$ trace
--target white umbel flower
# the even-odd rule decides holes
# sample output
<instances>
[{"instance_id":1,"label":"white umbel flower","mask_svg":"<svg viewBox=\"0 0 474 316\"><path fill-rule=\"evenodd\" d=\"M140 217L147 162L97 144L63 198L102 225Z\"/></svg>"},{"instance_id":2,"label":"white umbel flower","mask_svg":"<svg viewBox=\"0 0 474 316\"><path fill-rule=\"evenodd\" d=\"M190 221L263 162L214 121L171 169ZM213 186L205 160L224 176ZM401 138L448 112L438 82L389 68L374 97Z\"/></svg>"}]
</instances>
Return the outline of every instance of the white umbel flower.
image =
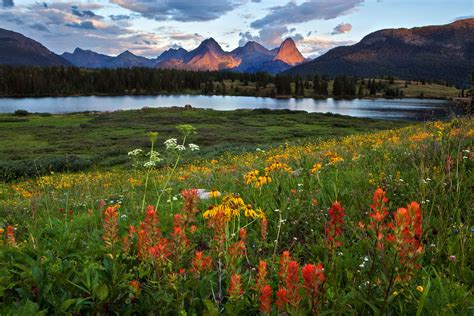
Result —
<instances>
[{"instance_id":1,"label":"white umbel flower","mask_svg":"<svg viewBox=\"0 0 474 316\"><path fill-rule=\"evenodd\" d=\"M199 151L200 149L198 145L191 143L188 145L190 150L193 151Z\"/></svg>"}]
</instances>

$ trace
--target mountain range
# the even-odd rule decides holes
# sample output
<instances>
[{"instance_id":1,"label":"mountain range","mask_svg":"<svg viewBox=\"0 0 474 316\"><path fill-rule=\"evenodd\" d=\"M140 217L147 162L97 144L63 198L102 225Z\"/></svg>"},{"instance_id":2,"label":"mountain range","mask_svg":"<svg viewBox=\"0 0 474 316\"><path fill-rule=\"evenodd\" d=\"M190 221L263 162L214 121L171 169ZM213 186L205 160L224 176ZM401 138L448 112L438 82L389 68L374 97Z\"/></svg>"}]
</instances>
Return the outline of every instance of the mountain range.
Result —
<instances>
[{"instance_id":1,"label":"mountain range","mask_svg":"<svg viewBox=\"0 0 474 316\"><path fill-rule=\"evenodd\" d=\"M470 18L456 21L447 25L418 27L408 29L404 28L396 29L385 29L367 35L357 44L350 46L343 46L334 48L318 58L290 69L285 73L295 75L311 75L316 73L330 75L348 75L364 77L375 77L390 75L405 79L415 79L426 78L438 80L447 80L453 83L463 84L467 83L469 75L474 72L474 18Z\"/></svg>"},{"instance_id":2,"label":"mountain range","mask_svg":"<svg viewBox=\"0 0 474 316\"><path fill-rule=\"evenodd\" d=\"M189 51L182 48L172 48L164 52L155 59L149 59L134 55L127 51L115 57L108 56L96 53L91 51L78 48L72 53L65 53L61 56L77 67L94 68L118 68L141 67L154 67L163 69L170 68L200 71L232 70L244 72L255 72L262 71L272 73L279 73L305 61L304 58L298 50L293 40L289 38L284 41L279 48L270 50L255 42L249 42L244 46L236 49L230 52L226 52L222 48L212 37L203 41L196 49Z\"/></svg>"},{"instance_id":3,"label":"mountain range","mask_svg":"<svg viewBox=\"0 0 474 316\"><path fill-rule=\"evenodd\" d=\"M350 46L342 46L334 48L314 60L305 60L291 38L286 39L279 47L270 50L256 42L252 41L227 53L213 38L206 39L195 49L188 51L182 48L171 48L156 58L145 58L126 51L115 57L77 48L71 53L65 53L60 56L50 51L39 43L16 32L0 29L0 64L11 64L49 66L74 66L88 68L128 68L132 67L171 68L201 71L222 70L229 70L252 73L261 71L275 74L306 75L323 74L332 76L337 75L346 75L364 77L377 77L389 75L405 79L428 79L447 80L453 83L465 84L469 76L474 70L474 18L468 18L445 25L395 29L384 29L367 35L357 44Z\"/></svg>"}]
</instances>

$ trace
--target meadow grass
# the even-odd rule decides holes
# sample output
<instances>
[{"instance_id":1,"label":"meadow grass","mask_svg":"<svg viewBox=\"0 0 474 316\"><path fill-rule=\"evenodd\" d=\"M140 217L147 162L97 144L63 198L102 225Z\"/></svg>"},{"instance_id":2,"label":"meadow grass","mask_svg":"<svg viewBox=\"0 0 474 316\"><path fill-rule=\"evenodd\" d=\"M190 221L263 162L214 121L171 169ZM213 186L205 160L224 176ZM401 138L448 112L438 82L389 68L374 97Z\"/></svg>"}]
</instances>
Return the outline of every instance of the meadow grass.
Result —
<instances>
[{"instance_id":1,"label":"meadow grass","mask_svg":"<svg viewBox=\"0 0 474 316\"><path fill-rule=\"evenodd\" d=\"M134 151L126 158L133 158L133 167L94 172L56 173L28 180L0 184L0 224L2 231L0 250L0 310L2 314L108 314L241 314L352 314L467 315L473 312L474 269L472 187L474 122L470 117L442 123L438 122L298 144L285 144L241 154L230 153L174 167L183 154L179 145L185 136L188 141L205 147L188 125L173 133L178 140L162 143L172 134L142 136L160 155L145 155L150 150ZM128 144L130 150L141 147L139 142ZM104 113L103 117L113 121L114 115ZM258 119L246 119L260 127Z\"/></svg>"}]
</instances>

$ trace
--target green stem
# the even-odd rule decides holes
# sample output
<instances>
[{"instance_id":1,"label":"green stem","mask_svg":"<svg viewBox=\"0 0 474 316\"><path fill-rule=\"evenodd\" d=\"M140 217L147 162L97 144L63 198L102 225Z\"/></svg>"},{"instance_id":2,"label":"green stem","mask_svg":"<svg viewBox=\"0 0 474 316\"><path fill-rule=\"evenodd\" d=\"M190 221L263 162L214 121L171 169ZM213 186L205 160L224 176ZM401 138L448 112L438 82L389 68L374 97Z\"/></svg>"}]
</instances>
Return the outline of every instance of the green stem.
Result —
<instances>
[{"instance_id":1,"label":"green stem","mask_svg":"<svg viewBox=\"0 0 474 316\"><path fill-rule=\"evenodd\" d=\"M155 207L157 209L162 197L162 196L167 188L168 188L169 183L176 170L180 160L181 154L181 152L179 152L177 158L171 171L169 174L164 186L163 187L158 197ZM184 146L185 145L186 137L185 135L183 139L182 146Z\"/></svg>"},{"instance_id":2,"label":"green stem","mask_svg":"<svg viewBox=\"0 0 474 316\"><path fill-rule=\"evenodd\" d=\"M144 213L145 208L146 196L148 184L150 172L150 170L147 170L147 172L144 189L143 197L142 202L141 213ZM153 150L154 150L154 142L152 142L151 147L149 162L151 162Z\"/></svg>"}]
</instances>

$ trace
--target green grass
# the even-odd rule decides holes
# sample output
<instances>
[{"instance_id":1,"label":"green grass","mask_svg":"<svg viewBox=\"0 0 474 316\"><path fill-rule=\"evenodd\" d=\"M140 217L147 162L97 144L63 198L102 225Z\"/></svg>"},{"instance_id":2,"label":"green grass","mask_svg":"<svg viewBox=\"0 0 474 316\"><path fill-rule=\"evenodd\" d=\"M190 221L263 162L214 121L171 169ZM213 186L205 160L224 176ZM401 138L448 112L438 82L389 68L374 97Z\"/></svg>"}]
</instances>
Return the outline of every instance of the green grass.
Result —
<instances>
[{"instance_id":1,"label":"green grass","mask_svg":"<svg viewBox=\"0 0 474 316\"><path fill-rule=\"evenodd\" d=\"M211 157L228 151L237 152L253 150L258 146L265 147L280 143L311 139L343 136L355 133L380 130L393 127L406 126L403 122L380 121L335 115L288 111L284 110L255 110L219 111L199 109L167 108L169 109L149 109L113 112L109 113L88 113L42 116L33 114L19 118L9 114L0 114L0 162L25 161L41 160L46 157L63 157L69 155L75 155L84 159L91 160L94 165L109 166L125 163L123 159L118 159L134 148L144 148L148 146L145 133L149 131L158 131L163 140L175 135L175 126L179 124L192 124L200 131L192 140L204 147L198 157Z\"/></svg>"}]
</instances>

